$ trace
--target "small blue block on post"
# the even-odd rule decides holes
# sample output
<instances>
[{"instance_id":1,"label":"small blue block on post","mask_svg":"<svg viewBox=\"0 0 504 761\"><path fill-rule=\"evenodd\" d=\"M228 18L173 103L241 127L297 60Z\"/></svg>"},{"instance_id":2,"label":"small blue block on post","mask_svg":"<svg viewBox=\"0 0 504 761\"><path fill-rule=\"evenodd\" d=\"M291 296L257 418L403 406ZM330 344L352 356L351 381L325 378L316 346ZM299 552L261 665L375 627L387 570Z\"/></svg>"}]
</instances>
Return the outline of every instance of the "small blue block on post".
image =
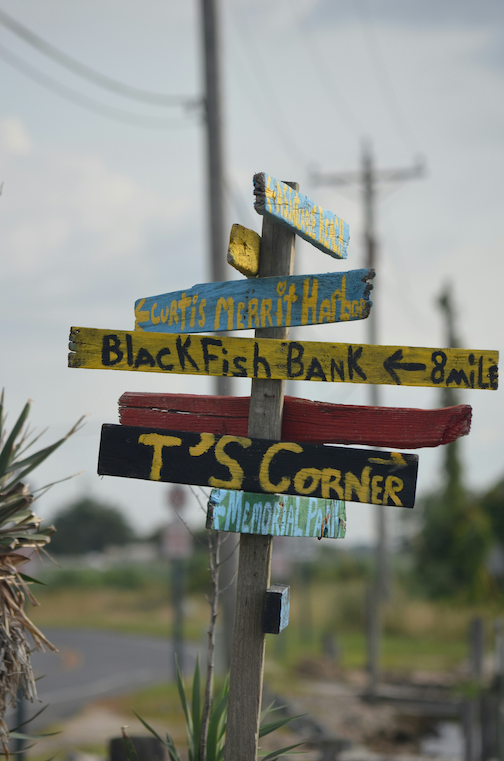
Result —
<instances>
[{"instance_id":1,"label":"small blue block on post","mask_svg":"<svg viewBox=\"0 0 504 761\"><path fill-rule=\"evenodd\" d=\"M263 620L263 632L277 634L287 627L289 622L290 602L290 588L288 585L274 584L266 590L265 596Z\"/></svg>"}]
</instances>

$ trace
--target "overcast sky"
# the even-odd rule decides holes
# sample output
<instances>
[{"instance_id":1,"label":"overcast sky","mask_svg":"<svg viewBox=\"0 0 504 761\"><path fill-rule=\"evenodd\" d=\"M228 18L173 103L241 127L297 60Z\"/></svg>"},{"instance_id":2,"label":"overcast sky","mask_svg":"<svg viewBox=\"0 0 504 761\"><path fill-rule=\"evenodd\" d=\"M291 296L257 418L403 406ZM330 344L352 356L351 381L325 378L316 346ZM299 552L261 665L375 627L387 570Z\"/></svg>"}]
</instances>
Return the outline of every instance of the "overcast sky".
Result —
<instances>
[{"instance_id":1,"label":"overcast sky","mask_svg":"<svg viewBox=\"0 0 504 761\"><path fill-rule=\"evenodd\" d=\"M238 222L261 232L261 219L253 210L252 175L260 170L299 183L303 192L350 223L348 260L334 261L306 243L297 243L297 272L341 271L364 266L361 198L357 187L342 192L312 185L311 172L358 170L363 137L370 138L378 168L409 167L422 155L428 168L425 178L381 188L377 217L379 252L374 295L380 344L443 347L443 322L435 301L446 282L452 283L457 309L457 327L465 348L502 350L501 283L504 269L502 219L504 161L504 6L497 0L426 2L395 0L225 0L220 2L228 194L227 225ZM67 341L70 325L114 329L132 329L134 300L204 282L209 278L205 199L204 134L199 111L153 107L112 95L70 74L0 26L0 179L4 184L0 200L2 381L11 423L29 397L34 400L32 422L38 429L48 427L47 443L62 435L82 413L90 413L86 427L53 456L35 478L38 485L83 469L84 475L54 488L40 503L40 512L49 518L70 499L87 494L122 507L137 529L147 532L166 519L166 485L96 476L100 424L117 422L117 399L125 390L210 393L214 382L199 378L67 369ZM62 51L107 75L147 90L198 97L202 88L199 3L152 0L44 0L1 0L0 8ZM459 401L473 405L473 427L462 448L466 480L471 489L485 488L504 475L504 403L501 391L462 393ZM289 393L308 398L357 404L369 403L369 388L350 384L290 383ZM380 389L382 405L432 407L442 404L435 390L386 387ZM366 341L366 326L363 322L298 330L296 336L314 340ZM122 112L121 121L96 114L45 89L27 73ZM373 508L348 505L347 542L369 541L373 534ZM420 449L418 494L439 486L441 451ZM251 381L240 381L234 394L249 395Z\"/></svg>"}]
</instances>

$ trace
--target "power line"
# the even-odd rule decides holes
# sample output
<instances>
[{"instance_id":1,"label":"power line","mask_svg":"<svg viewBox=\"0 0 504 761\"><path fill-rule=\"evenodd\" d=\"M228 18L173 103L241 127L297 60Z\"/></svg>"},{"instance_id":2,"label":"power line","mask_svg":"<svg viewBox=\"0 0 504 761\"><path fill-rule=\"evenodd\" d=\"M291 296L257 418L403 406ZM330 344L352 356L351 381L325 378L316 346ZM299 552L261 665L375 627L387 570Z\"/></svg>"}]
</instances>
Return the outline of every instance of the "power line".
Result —
<instances>
[{"instance_id":1,"label":"power line","mask_svg":"<svg viewBox=\"0 0 504 761\"><path fill-rule=\"evenodd\" d=\"M174 106L178 105L188 108L193 108L201 102L199 98L177 95L170 95L152 92L126 84L105 75L78 61L49 43L0 9L0 24L16 35L28 44L63 67L84 78L98 86L125 97L144 102L164 106Z\"/></svg>"},{"instance_id":2,"label":"power line","mask_svg":"<svg viewBox=\"0 0 504 761\"><path fill-rule=\"evenodd\" d=\"M246 201L239 185L231 181L228 175L225 185L225 192L229 202L233 207L238 219L246 221L251 225L257 220L253 218L257 216L253 211L252 203L248 204Z\"/></svg>"},{"instance_id":3,"label":"power line","mask_svg":"<svg viewBox=\"0 0 504 761\"><path fill-rule=\"evenodd\" d=\"M168 129L188 126L187 115L180 119L165 119L134 114L130 112L104 104L92 98L79 93L36 69L0 44L0 56L5 62L41 86L62 98L75 104L87 110L113 120L127 124L155 129Z\"/></svg>"},{"instance_id":4,"label":"power line","mask_svg":"<svg viewBox=\"0 0 504 761\"><path fill-rule=\"evenodd\" d=\"M362 163L360 171L314 175L313 181L322 185L358 185L362 192L366 258L365 267L375 268L377 255L377 246L375 230L375 213L377 186L382 183L401 182L423 176L423 167L419 165L407 168L376 170L369 142L364 142L362 149ZM376 691L378 676L378 647L381 625L380 605L388 596L388 573L386 553L386 515L383 505L377 505L377 534L374 587L370 593L369 600L370 625L368 643L369 671L369 691L372 695ZM376 301L367 320L369 344L377 344ZM370 385L371 403L376 408L379 404L379 393L377 385Z\"/></svg>"},{"instance_id":5,"label":"power line","mask_svg":"<svg viewBox=\"0 0 504 761\"><path fill-rule=\"evenodd\" d=\"M356 0L362 30L368 41L366 49L371 60L373 73L382 92L384 102L387 107L392 120L395 124L396 129L408 151L418 152L418 143L405 116L394 88L377 39L371 14L367 0Z\"/></svg>"},{"instance_id":6,"label":"power line","mask_svg":"<svg viewBox=\"0 0 504 761\"><path fill-rule=\"evenodd\" d=\"M291 122L289 118L286 119L278 97L271 86L270 73L263 68L261 55L254 52L253 60L255 64L249 68L249 59L245 52L248 42L248 37L242 33L246 26L246 22L240 23L233 17L233 13L237 9L243 20L242 7L238 3L229 5L233 8L229 15L231 22L240 36L242 42L241 46L237 41L236 47L247 64L245 68L249 77L253 81L268 107L268 114L275 122L282 137L281 143L285 153L293 162L296 167L301 163L306 165L306 161L291 133ZM262 68L260 78L260 84L257 84L257 68ZM230 38L233 45L236 39L231 34ZM268 90L269 100L265 97Z\"/></svg>"},{"instance_id":7,"label":"power line","mask_svg":"<svg viewBox=\"0 0 504 761\"><path fill-rule=\"evenodd\" d=\"M304 34L299 35L303 41L305 51L318 77L323 78L332 96L326 99L333 107L339 118L353 135L357 132L362 132L361 126L344 94L333 75L332 70L323 59L320 47L317 47L307 25L304 25ZM284 5L288 14L292 14L292 5L291 0L284 0Z\"/></svg>"}]
</instances>

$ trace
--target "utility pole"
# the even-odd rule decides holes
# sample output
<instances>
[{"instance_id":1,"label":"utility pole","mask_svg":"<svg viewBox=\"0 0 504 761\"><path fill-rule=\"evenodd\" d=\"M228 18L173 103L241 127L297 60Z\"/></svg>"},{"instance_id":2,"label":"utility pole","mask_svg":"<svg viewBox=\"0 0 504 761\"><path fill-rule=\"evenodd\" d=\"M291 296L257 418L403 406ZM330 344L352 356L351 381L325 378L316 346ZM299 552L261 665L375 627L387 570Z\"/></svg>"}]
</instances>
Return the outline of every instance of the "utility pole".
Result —
<instances>
[{"instance_id":1,"label":"utility pole","mask_svg":"<svg viewBox=\"0 0 504 761\"><path fill-rule=\"evenodd\" d=\"M207 191L211 252L211 275L214 282L226 280L226 248L224 200L225 177L222 120L219 30L217 0L201 0L205 81L205 94L204 98L207 148ZM218 393L223 393L224 384L220 388L219 381L227 382L226 378L217 379Z\"/></svg>"},{"instance_id":2,"label":"utility pole","mask_svg":"<svg viewBox=\"0 0 504 761\"><path fill-rule=\"evenodd\" d=\"M314 174L311 179L315 184L330 186L360 186L362 194L364 225L365 267L376 268L377 260L377 244L375 230L375 212L377 189L379 184L402 182L424 176L424 166L419 160L413 167L407 168L379 170L375 169L370 141L365 139L362 144L361 170L354 172L319 174ZM388 595L388 578L386 540L386 514L384 505L376 505L376 531L377 537L375 555L375 572L374 583L367 596L368 626L368 646L369 692L372 696L376 692L378 677L379 642L381 630L381 621L380 610ZM378 344L378 336L376 294L376 285L374 285L373 296L373 307L367 320L368 344ZM379 386L369 385L371 406L379 406L380 401Z\"/></svg>"},{"instance_id":3,"label":"utility pole","mask_svg":"<svg viewBox=\"0 0 504 761\"><path fill-rule=\"evenodd\" d=\"M227 266L226 258L227 244L225 228L224 197L225 182L221 85L220 47L218 8L218 0L201 0L201 19L205 83L204 110L206 127L207 159L207 185L208 213L210 233L211 276L213 283L227 280ZM235 578L238 564L238 553L237 548L239 537L234 534L228 534L223 553L228 559L222 565L220 576L224 593L220 596L223 615L223 631L224 659L227 669L230 666L236 590ZM229 378L216 376L215 393L224 396L230 394Z\"/></svg>"}]
</instances>

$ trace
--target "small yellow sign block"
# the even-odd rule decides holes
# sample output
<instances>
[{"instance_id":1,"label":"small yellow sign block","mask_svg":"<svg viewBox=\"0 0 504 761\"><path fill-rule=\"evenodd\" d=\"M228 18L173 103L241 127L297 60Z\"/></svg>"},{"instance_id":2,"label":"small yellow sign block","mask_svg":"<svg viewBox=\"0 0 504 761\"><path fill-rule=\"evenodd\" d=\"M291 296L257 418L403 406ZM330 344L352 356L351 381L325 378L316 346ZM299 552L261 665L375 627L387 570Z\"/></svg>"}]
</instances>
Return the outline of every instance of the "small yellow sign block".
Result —
<instances>
[{"instance_id":1,"label":"small yellow sign block","mask_svg":"<svg viewBox=\"0 0 504 761\"><path fill-rule=\"evenodd\" d=\"M245 276L250 278L257 277L259 269L260 248L261 242L261 236L254 231L238 224L233 224L231 230L227 258L227 262Z\"/></svg>"}]
</instances>

